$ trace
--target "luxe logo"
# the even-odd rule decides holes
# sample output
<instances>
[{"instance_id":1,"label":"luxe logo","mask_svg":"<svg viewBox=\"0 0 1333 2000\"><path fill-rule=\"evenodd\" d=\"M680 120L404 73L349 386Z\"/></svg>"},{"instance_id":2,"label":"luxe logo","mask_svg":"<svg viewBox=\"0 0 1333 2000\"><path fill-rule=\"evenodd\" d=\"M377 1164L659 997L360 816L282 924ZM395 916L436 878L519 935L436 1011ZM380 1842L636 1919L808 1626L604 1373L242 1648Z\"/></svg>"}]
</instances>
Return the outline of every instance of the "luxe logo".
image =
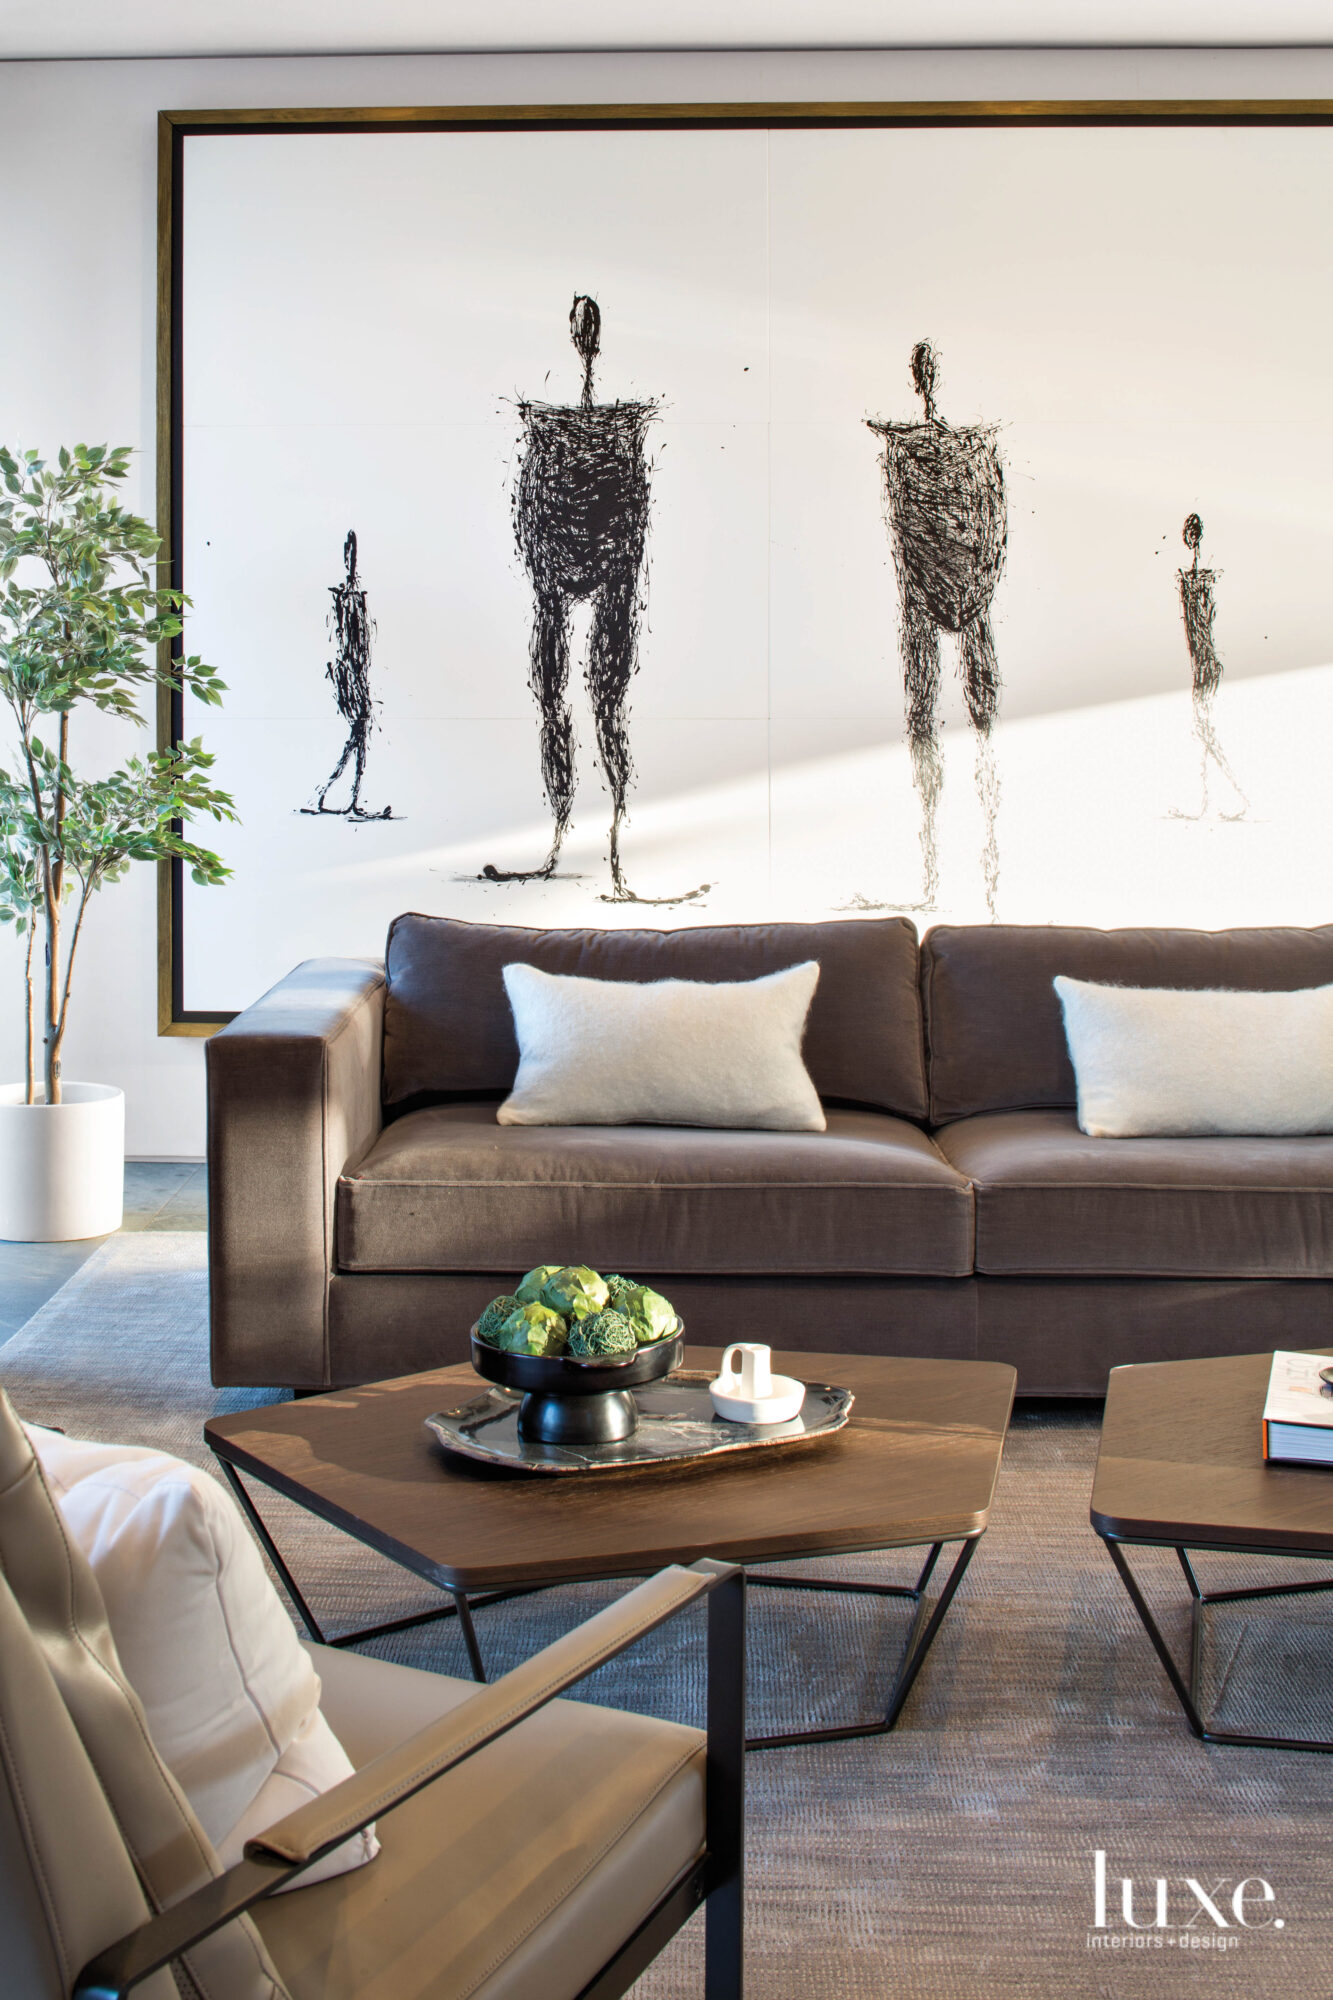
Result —
<instances>
[{"instance_id":1,"label":"luxe logo","mask_svg":"<svg viewBox=\"0 0 1333 2000\"><path fill-rule=\"evenodd\" d=\"M1088 1935L1088 1947L1209 1949L1225 1951L1239 1945L1238 1931L1283 1930L1286 1920L1274 1913L1277 1892L1263 1876L1248 1876L1238 1880L1159 1876L1137 1883L1132 1876L1109 1878L1106 1850L1094 1851L1093 1882L1093 1926Z\"/></svg>"}]
</instances>

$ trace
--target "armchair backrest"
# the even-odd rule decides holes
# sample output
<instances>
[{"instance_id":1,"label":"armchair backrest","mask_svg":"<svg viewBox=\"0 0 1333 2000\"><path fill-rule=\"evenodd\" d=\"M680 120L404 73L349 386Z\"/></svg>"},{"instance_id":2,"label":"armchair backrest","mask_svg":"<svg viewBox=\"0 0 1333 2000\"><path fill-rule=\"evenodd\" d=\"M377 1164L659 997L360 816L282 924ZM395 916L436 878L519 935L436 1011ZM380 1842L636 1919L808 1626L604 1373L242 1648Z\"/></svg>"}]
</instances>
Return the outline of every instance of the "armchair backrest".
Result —
<instances>
[{"instance_id":1,"label":"armchair backrest","mask_svg":"<svg viewBox=\"0 0 1333 2000\"><path fill-rule=\"evenodd\" d=\"M26 1434L0 1390L0 1839L0 1925L13 1991L65 2000L75 1975L95 1952L222 1871L215 1852L152 1742L141 1705L121 1670L95 1576L68 1534ZM286 1991L249 1919L241 1919L194 1948L187 1965L211 2000L286 2000ZM163 1973L140 1988L152 2000L170 2000L175 1983ZM16 1952L33 1968L30 1985L17 1980L11 1961Z\"/></svg>"},{"instance_id":2,"label":"armchair backrest","mask_svg":"<svg viewBox=\"0 0 1333 2000\"><path fill-rule=\"evenodd\" d=\"M8 1990L39 2000L66 2000L77 1974L98 1949L145 1921L150 1911L107 1801L37 1643L7 1583L0 1579L0 1945ZM151 2000L172 2000L175 1985L164 1972L140 1989Z\"/></svg>"}]
</instances>

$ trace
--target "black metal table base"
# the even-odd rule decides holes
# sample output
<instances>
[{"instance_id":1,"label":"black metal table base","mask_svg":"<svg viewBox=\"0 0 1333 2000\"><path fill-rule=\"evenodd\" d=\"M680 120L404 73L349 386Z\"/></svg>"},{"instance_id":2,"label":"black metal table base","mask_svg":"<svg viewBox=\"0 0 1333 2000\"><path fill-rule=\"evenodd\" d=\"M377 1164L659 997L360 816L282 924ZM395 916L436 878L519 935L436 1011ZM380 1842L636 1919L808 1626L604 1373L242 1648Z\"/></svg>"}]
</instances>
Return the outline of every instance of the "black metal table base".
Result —
<instances>
[{"instance_id":1,"label":"black metal table base","mask_svg":"<svg viewBox=\"0 0 1333 2000\"><path fill-rule=\"evenodd\" d=\"M882 1718L852 1724L747 1737L747 1751L881 1735L893 1729L973 1554L979 1537L962 1540L959 1552L938 1596L931 1605L925 1593L946 1543L933 1543L914 1585L903 1585L746 1572L752 1586L909 1599L916 1608ZM331 1636L323 1630L233 1465L219 1457L222 1470L313 1641L340 1649L456 1616L475 1681L485 1683L486 1674L472 1616L475 1609L529 1595L550 1585L523 1586L469 1597L460 1590L447 1591L447 1601L437 1607L372 1626Z\"/></svg>"},{"instance_id":2,"label":"black metal table base","mask_svg":"<svg viewBox=\"0 0 1333 2000\"><path fill-rule=\"evenodd\" d=\"M835 1579L815 1579L747 1572L748 1585L901 1598L914 1602L915 1610L883 1717L866 1722L806 1730L787 1731L746 1738L748 1751L808 1743L831 1742L885 1734L895 1727L910 1691L975 1550L979 1536L963 1541L949 1574L932 1607L924 1595L945 1543L933 1543L915 1585L893 1585Z\"/></svg>"},{"instance_id":3,"label":"black metal table base","mask_svg":"<svg viewBox=\"0 0 1333 2000\"><path fill-rule=\"evenodd\" d=\"M470 1599L460 1590L447 1593L449 1601L428 1610L383 1623L335 1635L327 1635L317 1619L233 1466L219 1457L219 1463L242 1508L293 1603L311 1639L317 1643L342 1648L457 1616L474 1680L484 1683L486 1676L472 1617L472 1609L530 1593L520 1589L491 1593Z\"/></svg>"},{"instance_id":4,"label":"black metal table base","mask_svg":"<svg viewBox=\"0 0 1333 2000\"><path fill-rule=\"evenodd\" d=\"M1333 1754L1333 1740L1263 1735L1214 1727L1199 1705L1202 1644L1202 1614L1206 1607L1214 1604L1333 1592L1333 1579L1211 1592L1202 1590L1186 1547L1175 1544L1140 1544L1144 1546L1173 1546L1189 1587L1191 1604L1191 1652L1188 1672L1182 1672L1151 1611L1119 1541L1104 1535L1103 1541L1163 1667L1194 1735L1209 1744ZM1215 1548L1209 1553L1256 1554L1253 1548Z\"/></svg>"}]
</instances>

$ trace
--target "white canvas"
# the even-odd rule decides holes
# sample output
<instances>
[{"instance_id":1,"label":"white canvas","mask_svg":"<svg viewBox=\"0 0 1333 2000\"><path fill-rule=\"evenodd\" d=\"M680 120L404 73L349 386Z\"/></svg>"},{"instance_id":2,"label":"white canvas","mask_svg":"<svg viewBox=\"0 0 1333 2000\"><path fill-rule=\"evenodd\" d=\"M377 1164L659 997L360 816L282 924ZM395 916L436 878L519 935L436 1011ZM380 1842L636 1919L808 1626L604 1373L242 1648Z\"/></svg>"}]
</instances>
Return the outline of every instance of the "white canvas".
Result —
<instances>
[{"instance_id":1,"label":"white canvas","mask_svg":"<svg viewBox=\"0 0 1333 2000\"><path fill-rule=\"evenodd\" d=\"M184 142L184 580L195 602L186 637L231 683L224 712L196 714L244 822L213 837L236 871L223 890L183 889L185 1005L240 1008L304 955L377 951L401 908L523 923L709 923L907 908L919 920L1228 923L1318 920L1325 913L1311 856L1327 849L1333 815L1323 769L1333 693L1324 607L1333 390L1326 364L1333 133L1315 128L1035 128L417 132L188 137ZM601 308L596 401L651 400L646 597L627 723L634 768L620 858L634 901L610 901L610 803L582 681L589 608L572 615L570 684L579 743L572 825L551 880L486 880L539 865L551 842L528 657L535 594L514 534L525 398L576 405L582 376L568 320L577 293ZM989 610L1001 688L992 734L993 875L954 638L940 640L938 890L923 909L922 805L905 730L900 597L875 420L908 425L924 415L908 362L922 340L936 352L938 415L952 428L992 427L1007 503L1007 549ZM365 797L386 821L302 815L348 738L330 687L327 616L351 528L374 631ZM1206 758L1177 575L1194 561L1181 527L1199 515L1222 676L1205 715L1219 757Z\"/></svg>"}]
</instances>

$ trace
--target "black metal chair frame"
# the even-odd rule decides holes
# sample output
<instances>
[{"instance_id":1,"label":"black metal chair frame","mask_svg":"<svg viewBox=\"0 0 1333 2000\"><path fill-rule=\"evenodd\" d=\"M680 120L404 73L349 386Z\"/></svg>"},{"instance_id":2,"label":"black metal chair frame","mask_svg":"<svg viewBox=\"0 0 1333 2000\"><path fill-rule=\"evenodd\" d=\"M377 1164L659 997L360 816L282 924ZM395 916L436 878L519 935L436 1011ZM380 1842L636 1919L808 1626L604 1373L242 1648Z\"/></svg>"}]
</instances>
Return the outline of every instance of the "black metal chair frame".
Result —
<instances>
[{"instance_id":1,"label":"black metal chair frame","mask_svg":"<svg viewBox=\"0 0 1333 2000\"><path fill-rule=\"evenodd\" d=\"M1215 1728L1200 1706L1203 1610L1210 1605L1325 1593L1333 1590L1333 1578L1286 1585L1278 1584L1231 1590L1205 1591L1200 1584L1186 1545L1143 1537L1114 1537L1098 1531L1158 1656L1194 1735L1204 1743L1333 1754L1333 1741L1265 1735ZM1174 1549L1190 1591L1191 1640L1189 1668L1183 1672L1164 1637L1124 1553L1125 1546ZM1257 1548L1252 1544L1211 1544L1194 1552L1288 1558L1312 1559L1309 1549Z\"/></svg>"},{"instance_id":2,"label":"black metal chair frame","mask_svg":"<svg viewBox=\"0 0 1333 2000\"><path fill-rule=\"evenodd\" d=\"M679 1876L640 1925L582 1991L577 2000L619 2000L700 1904L706 1904L704 2000L742 2000L745 1704L745 1577L740 1567L705 1559L687 1566L696 1583L690 1594L650 1627L639 1625L619 1644L598 1651L448 1759L353 1824L342 1823L335 1837L297 1864L257 1850L222 1875L103 1951L79 1974L71 2000L122 2000L135 1986L207 1936L265 1899L356 1831L377 1819L471 1756L702 1595L708 1594L705 1849Z\"/></svg>"}]
</instances>

